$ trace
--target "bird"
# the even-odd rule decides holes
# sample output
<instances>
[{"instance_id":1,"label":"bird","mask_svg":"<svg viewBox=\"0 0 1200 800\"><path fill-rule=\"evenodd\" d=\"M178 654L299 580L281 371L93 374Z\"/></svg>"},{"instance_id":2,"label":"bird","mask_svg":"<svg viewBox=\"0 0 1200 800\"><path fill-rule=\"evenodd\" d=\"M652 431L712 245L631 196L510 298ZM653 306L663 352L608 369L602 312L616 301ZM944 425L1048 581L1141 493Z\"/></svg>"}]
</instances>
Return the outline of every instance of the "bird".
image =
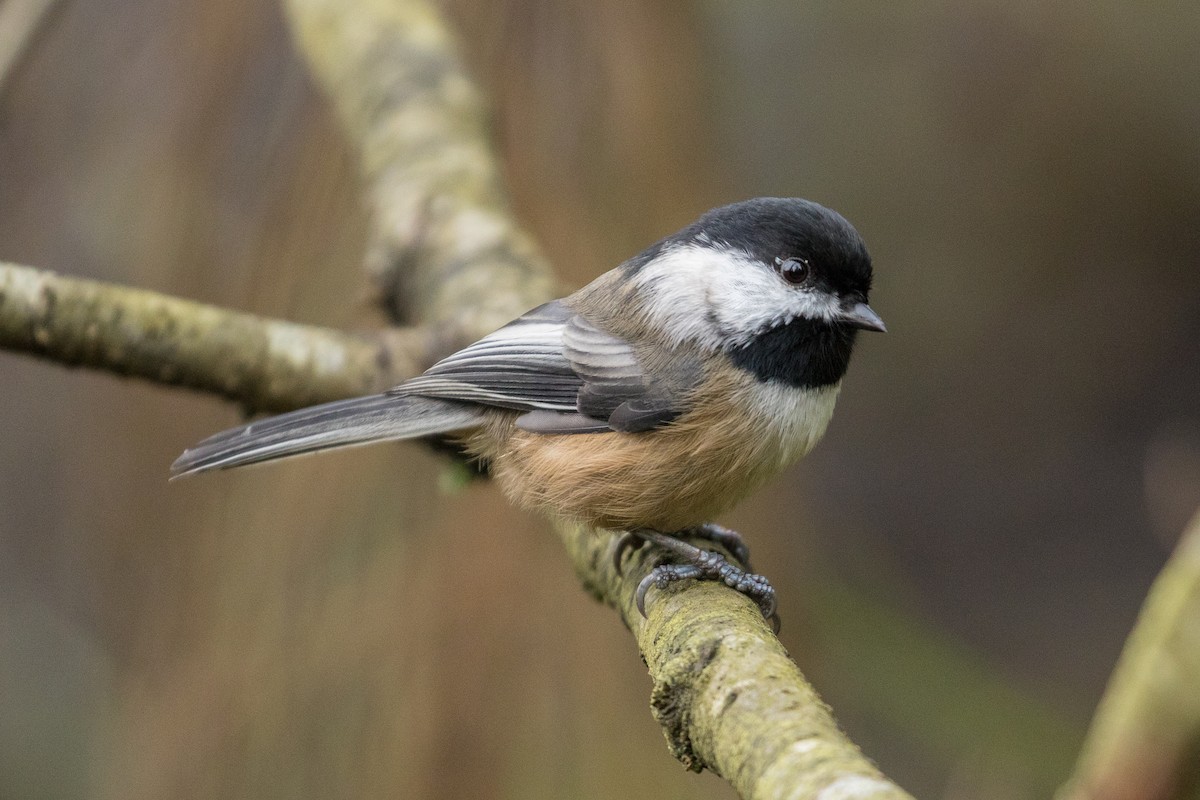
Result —
<instances>
[{"instance_id":1,"label":"bird","mask_svg":"<svg viewBox=\"0 0 1200 800\"><path fill-rule=\"evenodd\" d=\"M811 450L828 427L859 330L885 332L884 322L868 303L874 268L863 238L841 214L802 198L760 197L714 208L566 297L541 305L384 393L323 404L258 420L207 438L183 453L170 468L174 477L376 441L425 438L451 442L482 464L514 503L558 519L622 533L613 557L619 567L624 550L650 543L665 556L636 587L636 605L644 616L646 593L687 579L718 580L749 596L777 627L775 590L764 576L750 572L749 551L740 535L713 521ZM697 547L696 540L724 545L736 564L714 550Z\"/></svg>"}]
</instances>

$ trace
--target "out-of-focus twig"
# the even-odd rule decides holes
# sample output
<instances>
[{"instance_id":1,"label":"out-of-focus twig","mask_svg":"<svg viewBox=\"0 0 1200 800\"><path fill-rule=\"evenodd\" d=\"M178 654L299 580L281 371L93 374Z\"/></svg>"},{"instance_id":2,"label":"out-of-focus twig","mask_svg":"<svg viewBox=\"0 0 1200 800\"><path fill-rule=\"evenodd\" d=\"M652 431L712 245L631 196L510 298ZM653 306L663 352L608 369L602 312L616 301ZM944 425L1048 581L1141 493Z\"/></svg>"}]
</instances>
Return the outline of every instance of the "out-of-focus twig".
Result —
<instances>
[{"instance_id":1,"label":"out-of-focus twig","mask_svg":"<svg viewBox=\"0 0 1200 800\"><path fill-rule=\"evenodd\" d=\"M9 77L35 39L57 4L57 0L6 0L0 7L0 95L2 97Z\"/></svg>"},{"instance_id":2,"label":"out-of-focus twig","mask_svg":"<svg viewBox=\"0 0 1200 800\"><path fill-rule=\"evenodd\" d=\"M415 323L439 332L449 347L466 344L556 294L552 273L534 244L513 220L488 138L486 108L457 54L454 39L436 9L430 3L407 0L285 0L284 5L302 52L318 81L325 87L351 141L357 147L373 220L368 265L382 304L396 321Z\"/></svg>"},{"instance_id":3,"label":"out-of-focus twig","mask_svg":"<svg viewBox=\"0 0 1200 800\"><path fill-rule=\"evenodd\" d=\"M1099 706L1072 779L1059 793L1059 800L1195 800L1200 797L1200 513L1196 514L1151 590Z\"/></svg>"}]
</instances>

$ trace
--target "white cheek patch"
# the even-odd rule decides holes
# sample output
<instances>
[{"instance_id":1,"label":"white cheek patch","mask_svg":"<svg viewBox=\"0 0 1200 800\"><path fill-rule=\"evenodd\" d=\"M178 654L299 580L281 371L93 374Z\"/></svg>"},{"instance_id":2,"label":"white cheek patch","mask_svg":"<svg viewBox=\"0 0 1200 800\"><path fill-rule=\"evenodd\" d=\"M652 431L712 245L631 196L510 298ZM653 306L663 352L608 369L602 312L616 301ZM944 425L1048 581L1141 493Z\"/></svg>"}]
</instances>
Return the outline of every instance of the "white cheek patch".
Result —
<instances>
[{"instance_id":1,"label":"white cheek patch","mask_svg":"<svg viewBox=\"0 0 1200 800\"><path fill-rule=\"evenodd\" d=\"M790 286L772 271L737 249L683 245L670 248L643 266L632 279L645 306L646 314L665 331L673 342L693 341L713 349L745 345L764 330L800 317L833 321L840 311L837 299L827 294Z\"/></svg>"}]
</instances>

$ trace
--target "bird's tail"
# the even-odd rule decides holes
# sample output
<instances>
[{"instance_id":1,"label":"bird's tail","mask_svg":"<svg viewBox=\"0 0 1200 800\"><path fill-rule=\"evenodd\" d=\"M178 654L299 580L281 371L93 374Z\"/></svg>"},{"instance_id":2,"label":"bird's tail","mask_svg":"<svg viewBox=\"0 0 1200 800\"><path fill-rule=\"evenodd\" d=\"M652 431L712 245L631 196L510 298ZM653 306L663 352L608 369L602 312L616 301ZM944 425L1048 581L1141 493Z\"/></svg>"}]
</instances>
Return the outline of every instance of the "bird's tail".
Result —
<instances>
[{"instance_id":1,"label":"bird's tail","mask_svg":"<svg viewBox=\"0 0 1200 800\"><path fill-rule=\"evenodd\" d=\"M483 411L480 407L452 401L410 396L380 394L319 405L263 419L213 435L183 453L171 467L172 478L210 470L235 467L322 450L389 440L415 438L464 430L478 425Z\"/></svg>"}]
</instances>

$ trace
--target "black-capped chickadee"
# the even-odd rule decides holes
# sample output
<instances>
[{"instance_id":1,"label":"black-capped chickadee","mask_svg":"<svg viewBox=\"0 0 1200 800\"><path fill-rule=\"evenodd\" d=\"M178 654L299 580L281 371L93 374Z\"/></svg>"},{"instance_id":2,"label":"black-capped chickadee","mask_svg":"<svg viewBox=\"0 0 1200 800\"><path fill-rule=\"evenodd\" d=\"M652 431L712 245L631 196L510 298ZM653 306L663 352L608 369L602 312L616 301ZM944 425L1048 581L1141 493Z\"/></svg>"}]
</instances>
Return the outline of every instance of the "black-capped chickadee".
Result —
<instances>
[{"instance_id":1,"label":"black-capped chickadee","mask_svg":"<svg viewBox=\"0 0 1200 800\"><path fill-rule=\"evenodd\" d=\"M718 539L745 562L745 551L736 534L709 523L813 447L827 428L858 330L885 331L884 323L868 304L873 269L864 241L844 217L811 201L787 198L760 198L717 208L565 298L542 305L384 394L329 403L261 420L215 435L183 453L171 469L177 475L244 465L331 448L418 437L450 438L486 464L507 495L520 505L593 526L618 530L670 550L683 562L658 565L638 588L639 609L648 588L686 578L719 579L756 599L766 617L774 614L774 593L767 581L683 540L690 538Z\"/></svg>"}]
</instances>

